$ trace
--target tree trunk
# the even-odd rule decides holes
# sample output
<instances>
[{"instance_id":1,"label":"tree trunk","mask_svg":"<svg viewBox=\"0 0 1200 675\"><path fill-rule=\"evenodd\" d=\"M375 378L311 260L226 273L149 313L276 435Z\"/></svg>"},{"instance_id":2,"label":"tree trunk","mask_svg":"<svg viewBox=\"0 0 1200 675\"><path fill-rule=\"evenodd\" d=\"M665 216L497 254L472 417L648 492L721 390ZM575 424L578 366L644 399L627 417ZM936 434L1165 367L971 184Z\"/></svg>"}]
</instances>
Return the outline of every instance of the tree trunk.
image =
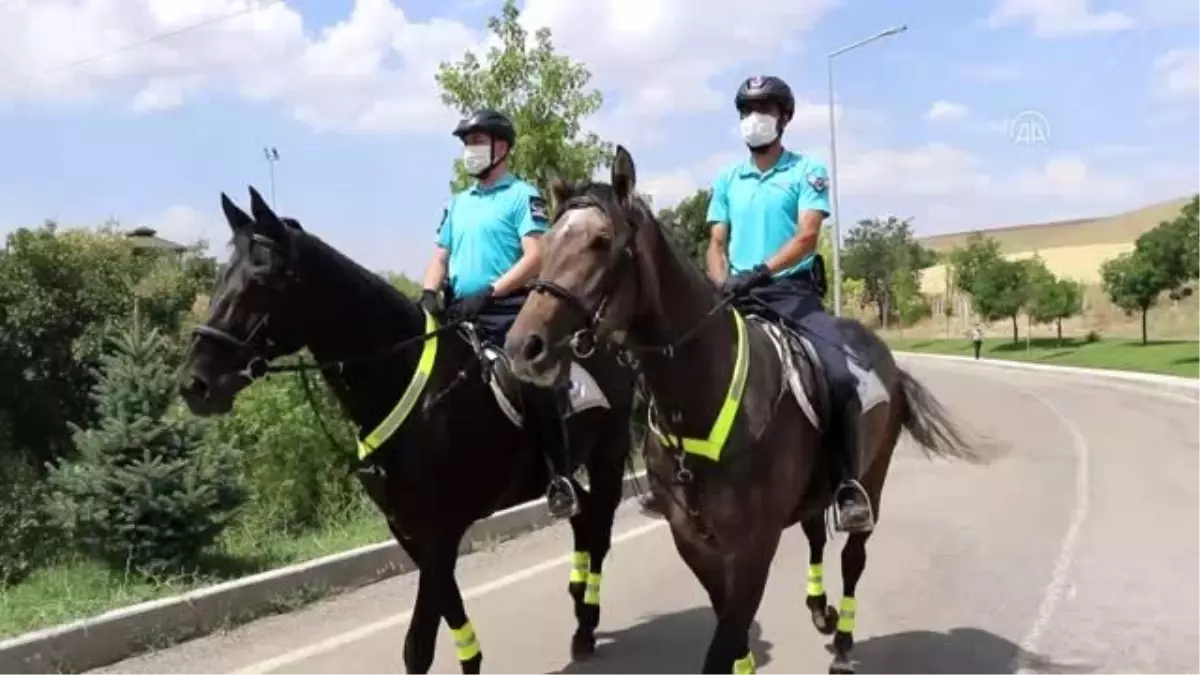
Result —
<instances>
[{"instance_id":1,"label":"tree trunk","mask_svg":"<svg viewBox=\"0 0 1200 675\"><path fill-rule=\"evenodd\" d=\"M1057 343L1060 348L1062 345L1062 329L1061 318L1056 318Z\"/></svg>"},{"instance_id":2,"label":"tree trunk","mask_svg":"<svg viewBox=\"0 0 1200 675\"><path fill-rule=\"evenodd\" d=\"M1147 325L1147 320L1148 308L1143 308L1141 316L1141 324L1142 344L1145 345L1148 343Z\"/></svg>"},{"instance_id":3,"label":"tree trunk","mask_svg":"<svg viewBox=\"0 0 1200 675\"><path fill-rule=\"evenodd\" d=\"M1012 322L1013 334L1013 343L1015 344L1019 342L1019 337L1018 322L1017 315L1014 314L1011 318Z\"/></svg>"}]
</instances>

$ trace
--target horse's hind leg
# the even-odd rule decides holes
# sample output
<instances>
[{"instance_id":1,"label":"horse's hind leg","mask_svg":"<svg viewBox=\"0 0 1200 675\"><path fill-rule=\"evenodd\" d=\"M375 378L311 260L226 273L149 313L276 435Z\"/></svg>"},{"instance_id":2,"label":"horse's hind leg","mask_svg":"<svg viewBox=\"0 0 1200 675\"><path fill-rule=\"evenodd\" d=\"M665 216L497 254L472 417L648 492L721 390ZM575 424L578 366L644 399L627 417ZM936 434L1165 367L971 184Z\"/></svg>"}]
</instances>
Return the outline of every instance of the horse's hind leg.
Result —
<instances>
[{"instance_id":1,"label":"horse's hind leg","mask_svg":"<svg viewBox=\"0 0 1200 675\"><path fill-rule=\"evenodd\" d=\"M417 597L404 646L404 658L407 673L427 673L433 663L439 618L444 617L452 633L463 673L481 673L482 653L473 626L466 615L463 600L455 579L458 544L465 529L456 536L448 536L429 541L420 550L420 574Z\"/></svg>"},{"instance_id":2,"label":"horse's hind leg","mask_svg":"<svg viewBox=\"0 0 1200 675\"><path fill-rule=\"evenodd\" d=\"M811 619L815 627L821 634L828 635L834 632L838 619L838 613L828 602L824 584L824 566L823 557L827 539L825 525L822 514L811 517L807 517L801 520L801 526L808 540L810 552L807 574L806 597L806 606L810 611Z\"/></svg>"},{"instance_id":3,"label":"horse's hind leg","mask_svg":"<svg viewBox=\"0 0 1200 675\"><path fill-rule=\"evenodd\" d=\"M854 645L853 633L855 628L857 607L856 588L865 568L867 559L866 548L871 532L849 535L841 555L841 568L843 580L843 595L839 608L836 633L833 640L834 656L829 673L854 674L851 652ZM880 511L882 489L890 463L892 453L898 432L890 435L883 452L867 475L864 486L875 509L877 524Z\"/></svg>"}]
</instances>

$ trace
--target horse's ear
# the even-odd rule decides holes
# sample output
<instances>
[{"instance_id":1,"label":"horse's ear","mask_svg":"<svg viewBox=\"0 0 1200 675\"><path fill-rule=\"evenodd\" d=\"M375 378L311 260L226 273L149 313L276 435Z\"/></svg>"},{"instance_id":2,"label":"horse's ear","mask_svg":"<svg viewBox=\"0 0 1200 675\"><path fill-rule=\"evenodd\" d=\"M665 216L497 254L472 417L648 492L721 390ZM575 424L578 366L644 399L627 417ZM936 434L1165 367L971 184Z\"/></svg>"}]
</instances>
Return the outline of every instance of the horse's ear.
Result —
<instances>
[{"instance_id":1,"label":"horse's ear","mask_svg":"<svg viewBox=\"0 0 1200 675\"><path fill-rule=\"evenodd\" d=\"M241 209L223 192L221 194L221 204L223 212L231 229L235 234L252 228L254 224L253 219Z\"/></svg>"},{"instance_id":2,"label":"horse's ear","mask_svg":"<svg viewBox=\"0 0 1200 675\"><path fill-rule=\"evenodd\" d=\"M261 194L251 185L249 189L251 200L251 212L260 232L271 239L282 239L286 233L286 227L263 198Z\"/></svg>"},{"instance_id":3,"label":"horse's ear","mask_svg":"<svg viewBox=\"0 0 1200 675\"><path fill-rule=\"evenodd\" d=\"M636 187L636 172L633 160L629 152L622 146L618 144L612 165L611 174L611 182L616 196L623 205L630 204L635 193Z\"/></svg>"},{"instance_id":4,"label":"horse's ear","mask_svg":"<svg viewBox=\"0 0 1200 675\"><path fill-rule=\"evenodd\" d=\"M303 228L297 220L293 218L289 217L282 217L280 220L287 228L302 232L304 231Z\"/></svg>"},{"instance_id":5,"label":"horse's ear","mask_svg":"<svg viewBox=\"0 0 1200 675\"><path fill-rule=\"evenodd\" d=\"M567 200L570 194L571 188L567 181L559 178L554 178L549 181L548 185L551 201L551 208L552 212L557 212L558 208Z\"/></svg>"}]
</instances>

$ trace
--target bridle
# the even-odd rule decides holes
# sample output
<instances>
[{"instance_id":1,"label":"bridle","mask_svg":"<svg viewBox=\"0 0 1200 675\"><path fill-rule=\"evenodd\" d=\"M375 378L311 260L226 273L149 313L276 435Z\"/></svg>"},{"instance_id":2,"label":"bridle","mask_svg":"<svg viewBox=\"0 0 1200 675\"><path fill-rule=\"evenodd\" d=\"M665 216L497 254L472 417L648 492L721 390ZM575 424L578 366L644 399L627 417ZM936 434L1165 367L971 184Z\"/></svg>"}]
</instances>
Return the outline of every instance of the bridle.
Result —
<instances>
[{"instance_id":1,"label":"bridle","mask_svg":"<svg viewBox=\"0 0 1200 675\"><path fill-rule=\"evenodd\" d=\"M599 342L599 332L620 279L619 270L626 264L631 264L637 275L637 223L632 219L626 218L629 228L617 242L618 260L606 269L601 286L602 290L595 307L591 308L580 296L554 281L538 277L526 286L532 292L543 292L564 301L583 322L583 327L572 333L567 339L576 358L587 359L594 354ZM600 211L611 221L613 217L603 202L593 195L583 194L568 198L559 209L559 217L571 210L594 208Z\"/></svg>"},{"instance_id":2,"label":"bridle","mask_svg":"<svg viewBox=\"0 0 1200 675\"><path fill-rule=\"evenodd\" d=\"M200 324L192 329L193 338L207 338L233 348L238 361L245 360L246 366L239 374L250 380L261 378L271 372L285 370L296 370L295 366L274 366L269 363L279 355L278 347L265 330L269 324L272 313L268 311L263 313L253 325L245 338L240 338L225 330L206 324ZM254 232L250 237L250 244L261 246L271 254L273 272L282 272L282 278L272 283L272 290L282 292L299 283L295 262L297 255L293 246L280 247L274 240ZM276 268L274 260L283 258L283 263Z\"/></svg>"},{"instance_id":3,"label":"bridle","mask_svg":"<svg viewBox=\"0 0 1200 675\"><path fill-rule=\"evenodd\" d=\"M628 230L619 241L619 260L607 268L602 285L602 292L595 308L590 308L579 296L552 280L539 278L529 283L528 288L533 292L545 292L565 302L584 321L584 326L565 338L577 358L586 359L594 353L599 340L599 330L621 277L618 273L623 264L632 264L635 276L639 275L637 237L639 230L637 221L633 218L625 216ZM656 354L672 358L677 348L691 339L709 319L728 307L735 299L731 296L722 299L692 326L675 340L663 345L645 345L625 344L619 350L619 361L635 370L639 370L636 354ZM596 208L613 220L610 210L596 197L589 193L568 198L560 208L559 216L570 210L582 208ZM637 282L638 295L642 292L641 284Z\"/></svg>"}]
</instances>

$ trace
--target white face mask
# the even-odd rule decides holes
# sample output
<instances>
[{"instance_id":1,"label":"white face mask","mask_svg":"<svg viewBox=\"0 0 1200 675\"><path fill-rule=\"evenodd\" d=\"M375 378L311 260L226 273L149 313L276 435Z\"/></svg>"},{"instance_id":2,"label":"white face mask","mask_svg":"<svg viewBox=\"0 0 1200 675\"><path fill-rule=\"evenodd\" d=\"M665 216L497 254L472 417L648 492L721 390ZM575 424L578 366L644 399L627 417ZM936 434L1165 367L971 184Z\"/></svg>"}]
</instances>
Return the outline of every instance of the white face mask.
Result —
<instances>
[{"instance_id":1,"label":"white face mask","mask_svg":"<svg viewBox=\"0 0 1200 675\"><path fill-rule=\"evenodd\" d=\"M492 147L490 143L474 145L468 145L464 147L463 155L462 159L467 173L474 176L482 173L488 169L492 162Z\"/></svg>"},{"instance_id":2,"label":"white face mask","mask_svg":"<svg viewBox=\"0 0 1200 675\"><path fill-rule=\"evenodd\" d=\"M778 137L777 128L777 119L772 116L756 112L752 112L740 121L740 128L744 141L750 148L754 149L768 145L775 141Z\"/></svg>"}]
</instances>

